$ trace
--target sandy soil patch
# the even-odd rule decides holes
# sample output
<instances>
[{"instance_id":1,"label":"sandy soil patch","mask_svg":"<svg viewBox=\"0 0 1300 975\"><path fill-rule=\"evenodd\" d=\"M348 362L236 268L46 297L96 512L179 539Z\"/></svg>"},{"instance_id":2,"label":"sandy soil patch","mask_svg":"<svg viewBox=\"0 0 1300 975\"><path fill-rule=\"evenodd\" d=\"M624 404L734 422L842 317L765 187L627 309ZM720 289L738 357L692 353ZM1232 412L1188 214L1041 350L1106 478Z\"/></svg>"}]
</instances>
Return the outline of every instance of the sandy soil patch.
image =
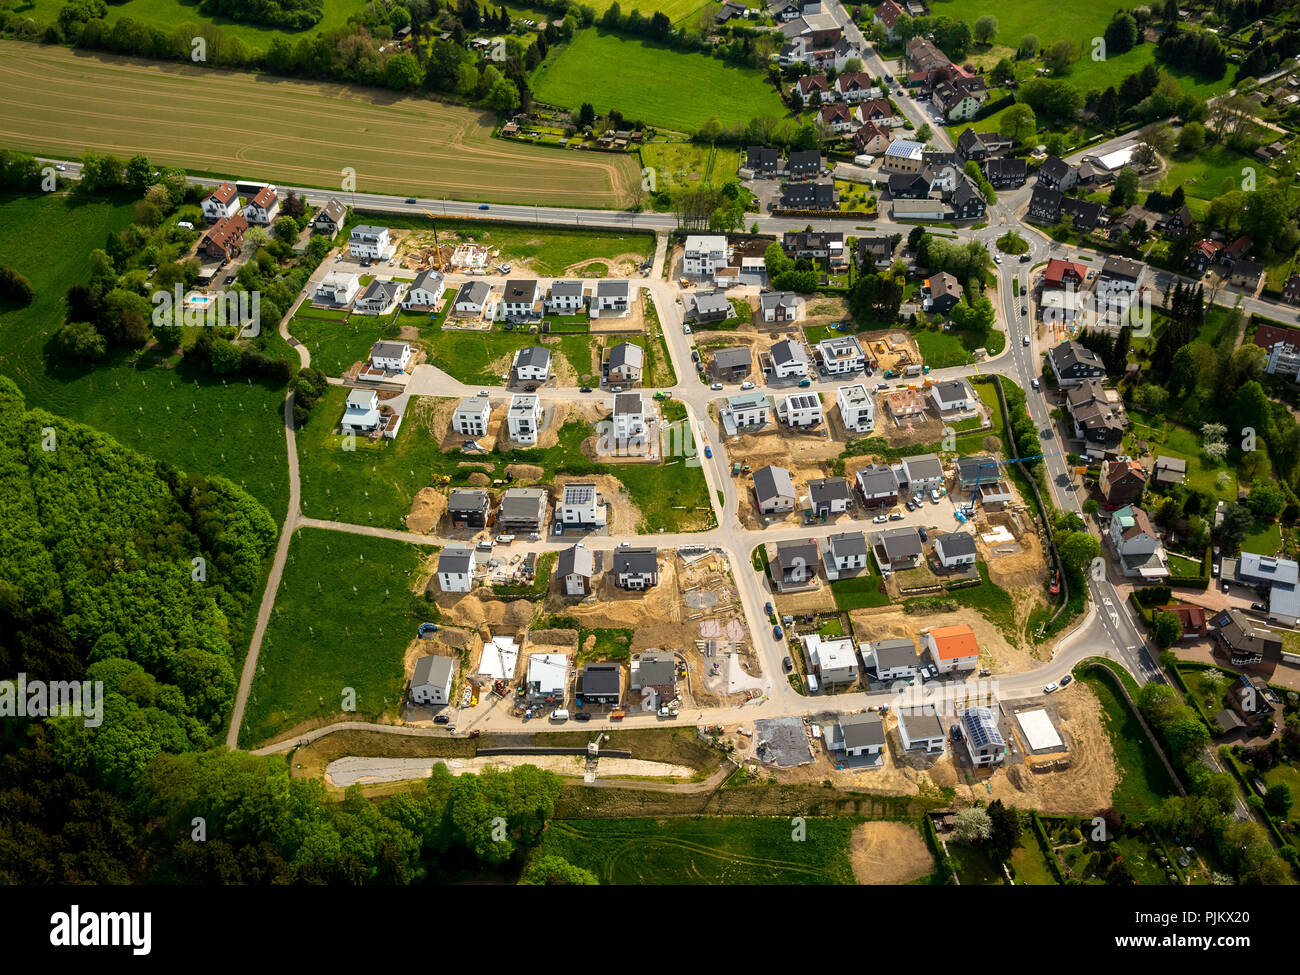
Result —
<instances>
[{"instance_id":1,"label":"sandy soil patch","mask_svg":"<svg viewBox=\"0 0 1300 975\"><path fill-rule=\"evenodd\" d=\"M416 494L409 513L406 517L406 530L422 534L432 533L447 510L448 499L441 490L431 487L424 487Z\"/></svg>"},{"instance_id":2,"label":"sandy soil patch","mask_svg":"<svg viewBox=\"0 0 1300 975\"><path fill-rule=\"evenodd\" d=\"M885 885L906 883L929 875L934 869L933 857L916 828L904 823L878 821L864 823L855 828L851 836L850 858L854 874L860 884Z\"/></svg>"},{"instance_id":3,"label":"sandy soil patch","mask_svg":"<svg viewBox=\"0 0 1300 975\"><path fill-rule=\"evenodd\" d=\"M631 277L639 272L640 265L643 259L641 255L634 253L624 253L611 258L594 258L572 264L565 268L563 276L584 277L592 265L599 264L604 265L608 270L604 277Z\"/></svg>"},{"instance_id":4,"label":"sandy soil patch","mask_svg":"<svg viewBox=\"0 0 1300 975\"><path fill-rule=\"evenodd\" d=\"M470 474L467 480L468 484L475 487L488 487L491 483L491 479L487 474L479 471Z\"/></svg>"},{"instance_id":5,"label":"sandy soil patch","mask_svg":"<svg viewBox=\"0 0 1300 975\"><path fill-rule=\"evenodd\" d=\"M503 600L479 596L480 589L467 594L443 593L438 587L435 579L431 579L426 591L431 595L449 624L476 629L485 625L490 628L503 627L516 630L524 629L530 624L537 610L537 605L526 600Z\"/></svg>"},{"instance_id":6,"label":"sandy soil patch","mask_svg":"<svg viewBox=\"0 0 1300 975\"><path fill-rule=\"evenodd\" d=\"M510 464L505 469L505 473L513 476L516 481L534 481L542 477L545 472L543 468L539 466L523 464Z\"/></svg>"},{"instance_id":7,"label":"sandy soil patch","mask_svg":"<svg viewBox=\"0 0 1300 975\"><path fill-rule=\"evenodd\" d=\"M566 356L559 354L560 336L548 335L540 336L540 344L551 347L552 351L551 364L558 387L573 388L580 386L580 377Z\"/></svg>"},{"instance_id":8,"label":"sandy soil patch","mask_svg":"<svg viewBox=\"0 0 1300 975\"><path fill-rule=\"evenodd\" d=\"M567 776L582 777L586 767L586 755L507 755L476 758L393 758L345 757L328 764L325 774L326 783L334 787L345 788L353 784L371 784L427 777L435 764L444 764L453 775L478 773L489 767L508 769L524 765L531 765ZM695 771L685 766L637 759L601 758L598 764L598 777L680 778L691 779Z\"/></svg>"}]
</instances>

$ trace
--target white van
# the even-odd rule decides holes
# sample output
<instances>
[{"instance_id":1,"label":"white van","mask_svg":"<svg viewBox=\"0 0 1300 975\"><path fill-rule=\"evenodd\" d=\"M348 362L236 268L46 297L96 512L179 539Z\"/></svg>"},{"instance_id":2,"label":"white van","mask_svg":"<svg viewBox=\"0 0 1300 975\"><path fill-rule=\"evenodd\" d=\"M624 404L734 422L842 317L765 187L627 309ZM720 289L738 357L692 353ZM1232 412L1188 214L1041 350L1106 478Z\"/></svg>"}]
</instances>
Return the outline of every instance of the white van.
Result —
<instances>
[{"instance_id":1,"label":"white van","mask_svg":"<svg viewBox=\"0 0 1300 975\"><path fill-rule=\"evenodd\" d=\"M550 720L554 722L563 722L569 720L569 712L565 709L558 709L550 713Z\"/></svg>"}]
</instances>

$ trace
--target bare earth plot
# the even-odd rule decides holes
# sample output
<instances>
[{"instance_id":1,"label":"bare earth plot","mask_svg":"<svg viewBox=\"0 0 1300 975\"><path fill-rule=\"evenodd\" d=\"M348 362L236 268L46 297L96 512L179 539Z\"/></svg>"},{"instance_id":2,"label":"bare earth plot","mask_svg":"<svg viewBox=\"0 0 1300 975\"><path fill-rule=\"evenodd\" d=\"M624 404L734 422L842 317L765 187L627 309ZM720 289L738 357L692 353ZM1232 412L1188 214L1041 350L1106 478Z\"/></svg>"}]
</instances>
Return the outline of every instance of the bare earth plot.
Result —
<instances>
[{"instance_id":1,"label":"bare earth plot","mask_svg":"<svg viewBox=\"0 0 1300 975\"><path fill-rule=\"evenodd\" d=\"M492 117L474 109L375 90L99 55L3 40L0 44L0 144L33 152L79 158L86 148L126 156L143 151L153 162L251 179L327 188L340 186L344 167L356 170L356 191L554 205L619 206L637 170L628 156L569 153L490 138Z\"/></svg>"}]
</instances>

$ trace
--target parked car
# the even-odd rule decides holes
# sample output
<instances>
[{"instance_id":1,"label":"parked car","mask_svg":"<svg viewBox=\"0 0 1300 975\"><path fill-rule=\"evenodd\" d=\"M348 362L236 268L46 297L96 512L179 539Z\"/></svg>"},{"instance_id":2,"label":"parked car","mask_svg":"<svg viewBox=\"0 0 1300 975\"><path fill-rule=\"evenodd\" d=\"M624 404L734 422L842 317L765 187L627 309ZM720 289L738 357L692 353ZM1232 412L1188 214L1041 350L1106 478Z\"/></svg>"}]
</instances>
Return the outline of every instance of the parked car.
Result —
<instances>
[{"instance_id":1,"label":"parked car","mask_svg":"<svg viewBox=\"0 0 1300 975\"><path fill-rule=\"evenodd\" d=\"M891 512L888 517L888 520L901 520L904 518L904 514L901 512Z\"/></svg>"},{"instance_id":2,"label":"parked car","mask_svg":"<svg viewBox=\"0 0 1300 975\"><path fill-rule=\"evenodd\" d=\"M1044 687L1043 691L1046 695L1054 692L1058 689L1058 685L1056 682L1051 682Z\"/></svg>"},{"instance_id":3,"label":"parked car","mask_svg":"<svg viewBox=\"0 0 1300 975\"><path fill-rule=\"evenodd\" d=\"M806 388L811 386L811 380L807 378L804 378L797 384L799 388Z\"/></svg>"},{"instance_id":4,"label":"parked car","mask_svg":"<svg viewBox=\"0 0 1300 975\"><path fill-rule=\"evenodd\" d=\"M1250 606L1250 610L1265 612L1268 608L1267 604L1260 602L1252 602Z\"/></svg>"},{"instance_id":5,"label":"parked car","mask_svg":"<svg viewBox=\"0 0 1300 975\"><path fill-rule=\"evenodd\" d=\"M783 664L785 672L790 673L793 669L793 665L792 660L788 655L783 658Z\"/></svg>"},{"instance_id":6,"label":"parked car","mask_svg":"<svg viewBox=\"0 0 1300 975\"><path fill-rule=\"evenodd\" d=\"M755 384L751 381L745 380L741 385L741 390L751 390L755 388Z\"/></svg>"},{"instance_id":7,"label":"parked car","mask_svg":"<svg viewBox=\"0 0 1300 975\"><path fill-rule=\"evenodd\" d=\"M439 714L434 717L434 723L437 724L445 725L449 723L450 719L449 715Z\"/></svg>"},{"instance_id":8,"label":"parked car","mask_svg":"<svg viewBox=\"0 0 1300 975\"><path fill-rule=\"evenodd\" d=\"M468 738L477 738L481 736L482 732L478 729L475 729L468 732L467 735Z\"/></svg>"},{"instance_id":9,"label":"parked car","mask_svg":"<svg viewBox=\"0 0 1300 975\"><path fill-rule=\"evenodd\" d=\"M591 721L592 715L587 712L576 712L573 716L574 720L580 722Z\"/></svg>"},{"instance_id":10,"label":"parked car","mask_svg":"<svg viewBox=\"0 0 1300 975\"><path fill-rule=\"evenodd\" d=\"M610 388L610 393L619 393L623 392L623 387L619 386L614 386Z\"/></svg>"},{"instance_id":11,"label":"parked car","mask_svg":"<svg viewBox=\"0 0 1300 975\"><path fill-rule=\"evenodd\" d=\"M513 542L516 537L512 534L499 534L496 538L496 542L500 544L509 544Z\"/></svg>"},{"instance_id":12,"label":"parked car","mask_svg":"<svg viewBox=\"0 0 1300 975\"><path fill-rule=\"evenodd\" d=\"M941 494L937 488L932 490L930 494L932 504L940 504Z\"/></svg>"},{"instance_id":13,"label":"parked car","mask_svg":"<svg viewBox=\"0 0 1300 975\"><path fill-rule=\"evenodd\" d=\"M1060 686L1063 687L1067 685L1072 682L1073 678L1071 674L1066 674L1061 677L1059 681Z\"/></svg>"},{"instance_id":14,"label":"parked car","mask_svg":"<svg viewBox=\"0 0 1300 975\"><path fill-rule=\"evenodd\" d=\"M590 393L593 391L591 387L587 386L579 388L581 393Z\"/></svg>"},{"instance_id":15,"label":"parked car","mask_svg":"<svg viewBox=\"0 0 1300 975\"><path fill-rule=\"evenodd\" d=\"M692 330L690 324L683 324L683 330L684 334L692 334Z\"/></svg>"},{"instance_id":16,"label":"parked car","mask_svg":"<svg viewBox=\"0 0 1300 975\"><path fill-rule=\"evenodd\" d=\"M710 385L710 389L714 391L720 391L724 388L722 383L715 382Z\"/></svg>"},{"instance_id":17,"label":"parked car","mask_svg":"<svg viewBox=\"0 0 1300 975\"><path fill-rule=\"evenodd\" d=\"M781 626L777 625L773 627L773 636L777 641L784 639L784 633Z\"/></svg>"},{"instance_id":18,"label":"parked car","mask_svg":"<svg viewBox=\"0 0 1300 975\"><path fill-rule=\"evenodd\" d=\"M872 522L878 524L887 522L888 520L887 516L883 514L874 517Z\"/></svg>"},{"instance_id":19,"label":"parked car","mask_svg":"<svg viewBox=\"0 0 1300 975\"><path fill-rule=\"evenodd\" d=\"M922 542L928 542L928 535L926 529L923 527L918 527L918 533L920 538Z\"/></svg>"}]
</instances>

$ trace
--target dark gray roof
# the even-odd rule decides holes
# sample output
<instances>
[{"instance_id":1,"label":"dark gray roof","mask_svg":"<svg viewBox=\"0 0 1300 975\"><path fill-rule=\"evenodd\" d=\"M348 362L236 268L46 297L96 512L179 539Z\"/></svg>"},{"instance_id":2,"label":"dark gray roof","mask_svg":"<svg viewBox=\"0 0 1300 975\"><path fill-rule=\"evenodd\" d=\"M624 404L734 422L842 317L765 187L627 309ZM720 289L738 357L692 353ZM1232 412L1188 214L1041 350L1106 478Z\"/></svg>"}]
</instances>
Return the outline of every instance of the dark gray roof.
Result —
<instances>
[{"instance_id":1,"label":"dark gray roof","mask_svg":"<svg viewBox=\"0 0 1300 975\"><path fill-rule=\"evenodd\" d=\"M859 748L867 746L882 746L886 738L881 717L873 712L842 717L838 720L845 748Z\"/></svg>"},{"instance_id":2,"label":"dark gray roof","mask_svg":"<svg viewBox=\"0 0 1300 975\"><path fill-rule=\"evenodd\" d=\"M449 547L441 553L438 563L438 573L467 574L471 569L473 554L471 549L460 547Z\"/></svg>"},{"instance_id":3,"label":"dark gray roof","mask_svg":"<svg viewBox=\"0 0 1300 975\"><path fill-rule=\"evenodd\" d=\"M1067 340L1049 350L1048 354L1052 359L1058 371L1063 372L1077 365L1098 369L1104 374L1106 370L1100 358L1096 353L1074 340Z\"/></svg>"},{"instance_id":4,"label":"dark gray roof","mask_svg":"<svg viewBox=\"0 0 1300 975\"><path fill-rule=\"evenodd\" d=\"M411 682L412 686L431 685L441 687L446 687L454 671L455 662L452 658L430 655L418 658L414 668Z\"/></svg>"},{"instance_id":5,"label":"dark gray roof","mask_svg":"<svg viewBox=\"0 0 1300 975\"><path fill-rule=\"evenodd\" d=\"M631 366L641 370L644 360L644 350L639 346L629 342L622 342L610 349L608 360L609 368L616 368L624 366Z\"/></svg>"},{"instance_id":6,"label":"dark gray roof","mask_svg":"<svg viewBox=\"0 0 1300 975\"><path fill-rule=\"evenodd\" d=\"M646 652L641 654L636 662L639 685L643 687L672 685L676 683L677 667L674 655L668 652Z\"/></svg>"},{"instance_id":7,"label":"dark gray roof","mask_svg":"<svg viewBox=\"0 0 1300 975\"><path fill-rule=\"evenodd\" d=\"M616 279L612 280L603 280L597 283L597 297L627 297L630 293L630 282L624 279Z\"/></svg>"},{"instance_id":8,"label":"dark gray roof","mask_svg":"<svg viewBox=\"0 0 1300 975\"><path fill-rule=\"evenodd\" d=\"M872 465L858 470L857 481L865 496L883 495L896 492L898 488L898 479L896 474L891 468L881 465Z\"/></svg>"},{"instance_id":9,"label":"dark gray roof","mask_svg":"<svg viewBox=\"0 0 1300 975\"><path fill-rule=\"evenodd\" d=\"M977 455L959 458L957 462L960 481L973 480L978 476L982 479L996 479L999 475L995 459L987 455Z\"/></svg>"},{"instance_id":10,"label":"dark gray roof","mask_svg":"<svg viewBox=\"0 0 1300 975\"><path fill-rule=\"evenodd\" d=\"M884 548L890 563L901 559L918 557L922 554L923 548L919 534L915 527L907 526L888 530L878 533L875 537Z\"/></svg>"},{"instance_id":11,"label":"dark gray roof","mask_svg":"<svg viewBox=\"0 0 1300 975\"><path fill-rule=\"evenodd\" d=\"M400 282L375 279L370 284L362 296L362 301L368 301L380 299L386 302L393 301L401 287Z\"/></svg>"},{"instance_id":12,"label":"dark gray roof","mask_svg":"<svg viewBox=\"0 0 1300 975\"><path fill-rule=\"evenodd\" d=\"M774 344L769 351L774 365L782 365L793 362L802 362L807 363L809 359L807 352L802 343L786 339Z\"/></svg>"},{"instance_id":13,"label":"dark gray roof","mask_svg":"<svg viewBox=\"0 0 1300 975\"><path fill-rule=\"evenodd\" d=\"M552 297L582 297L584 293L584 283L580 280L559 280L552 283L551 290Z\"/></svg>"},{"instance_id":14,"label":"dark gray roof","mask_svg":"<svg viewBox=\"0 0 1300 975\"><path fill-rule=\"evenodd\" d=\"M778 543L776 554L773 564L782 570L799 566L806 567L815 566L818 557L815 543L809 539L788 542Z\"/></svg>"},{"instance_id":15,"label":"dark gray roof","mask_svg":"<svg viewBox=\"0 0 1300 975\"><path fill-rule=\"evenodd\" d=\"M471 281L462 285L457 294L455 303L470 302L476 304L481 304L485 302L490 292L489 286L485 282L479 281Z\"/></svg>"},{"instance_id":16,"label":"dark gray roof","mask_svg":"<svg viewBox=\"0 0 1300 975\"><path fill-rule=\"evenodd\" d=\"M902 458L902 465L910 480L942 478L943 474L942 462L936 454L931 453Z\"/></svg>"},{"instance_id":17,"label":"dark gray roof","mask_svg":"<svg viewBox=\"0 0 1300 975\"><path fill-rule=\"evenodd\" d=\"M943 726L933 707L929 707L919 712L903 707L898 713L900 724L905 726L909 739L914 740L924 738L946 738Z\"/></svg>"},{"instance_id":18,"label":"dark gray roof","mask_svg":"<svg viewBox=\"0 0 1300 975\"><path fill-rule=\"evenodd\" d=\"M731 368L739 366L752 366L752 360L751 350L747 347L729 347L716 350L713 356L713 363L720 368Z\"/></svg>"},{"instance_id":19,"label":"dark gray roof","mask_svg":"<svg viewBox=\"0 0 1300 975\"><path fill-rule=\"evenodd\" d=\"M613 570L616 575L630 574L635 575L652 573L657 572L657 550L653 548L628 548L615 550L613 557Z\"/></svg>"},{"instance_id":20,"label":"dark gray roof","mask_svg":"<svg viewBox=\"0 0 1300 975\"><path fill-rule=\"evenodd\" d=\"M966 532L951 532L942 535L937 539L935 544L942 556L950 558L957 557L971 556L976 554L976 548L973 536Z\"/></svg>"},{"instance_id":21,"label":"dark gray roof","mask_svg":"<svg viewBox=\"0 0 1300 975\"><path fill-rule=\"evenodd\" d=\"M427 290L434 291L443 286L444 280L443 276L440 272L430 269L421 272L416 278L412 286L412 290L422 289Z\"/></svg>"},{"instance_id":22,"label":"dark gray roof","mask_svg":"<svg viewBox=\"0 0 1300 975\"><path fill-rule=\"evenodd\" d=\"M387 358L397 358L401 356L404 349L408 348L406 343L387 341L381 340L374 343L370 352L370 357L373 359L378 357Z\"/></svg>"},{"instance_id":23,"label":"dark gray roof","mask_svg":"<svg viewBox=\"0 0 1300 975\"><path fill-rule=\"evenodd\" d=\"M499 515L503 520L512 521L530 518L539 518L544 514L548 497L545 488L512 488L506 490L502 496Z\"/></svg>"},{"instance_id":24,"label":"dark gray roof","mask_svg":"<svg viewBox=\"0 0 1300 975\"><path fill-rule=\"evenodd\" d=\"M516 368L527 367L549 368L551 357L551 352L548 348L541 346L529 346L519 349L516 361Z\"/></svg>"},{"instance_id":25,"label":"dark gray roof","mask_svg":"<svg viewBox=\"0 0 1300 975\"><path fill-rule=\"evenodd\" d=\"M584 546L575 545L559 553L556 571L559 576L579 575L590 578L594 571L594 560L593 553Z\"/></svg>"},{"instance_id":26,"label":"dark gray roof","mask_svg":"<svg viewBox=\"0 0 1300 975\"><path fill-rule=\"evenodd\" d=\"M827 542L834 554L839 557L865 555L867 550L865 537L861 531L852 531L839 533L829 536Z\"/></svg>"},{"instance_id":27,"label":"dark gray roof","mask_svg":"<svg viewBox=\"0 0 1300 975\"><path fill-rule=\"evenodd\" d=\"M935 384L933 388L937 392L940 402L952 402L970 397L971 391L969 386L964 380L956 379Z\"/></svg>"},{"instance_id":28,"label":"dark gray roof","mask_svg":"<svg viewBox=\"0 0 1300 975\"><path fill-rule=\"evenodd\" d=\"M794 498L795 494L790 472L782 468L770 465L755 471L753 475L754 490L757 497L760 502L775 498L784 497Z\"/></svg>"},{"instance_id":29,"label":"dark gray roof","mask_svg":"<svg viewBox=\"0 0 1300 975\"><path fill-rule=\"evenodd\" d=\"M837 500L848 500L852 498L851 487L846 479L839 477L833 477L814 480L809 482L810 497L814 504L822 504Z\"/></svg>"},{"instance_id":30,"label":"dark gray roof","mask_svg":"<svg viewBox=\"0 0 1300 975\"><path fill-rule=\"evenodd\" d=\"M613 411L615 415L638 414L644 412L644 401L640 394L633 393L622 393L615 396Z\"/></svg>"},{"instance_id":31,"label":"dark gray roof","mask_svg":"<svg viewBox=\"0 0 1300 975\"><path fill-rule=\"evenodd\" d=\"M583 668L581 686L583 694L615 695L620 693L621 687L621 666L615 663L589 663Z\"/></svg>"},{"instance_id":32,"label":"dark gray roof","mask_svg":"<svg viewBox=\"0 0 1300 975\"><path fill-rule=\"evenodd\" d=\"M918 662L918 654L917 649L913 641L903 638L897 638L878 641L871 644L878 670L882 669L888 670L904 666L916 666Z\"/></svg>"},{"instance_id":33,"label":"dark gray roof","mask_svg":"<svg viewBox=\"0 0 1300 975\"><path fill-rule=\"evenodd\" d=\"M504 301L511 303L529 302L534 300L538 289L538 281L531 279L507 280L504 289Z\"/></svg>"},{"instance_id":34,"label":"dark gray roof","mask_svg":"<svg viewBox=\"0 0 1300 975\"><path fill-rule=\"evenodd\" d=\"M490 504L489 495L485 489L469 489L457 488L450 492L448 506L450 511L479 510Z\"/></svg>"}]
</instances>

